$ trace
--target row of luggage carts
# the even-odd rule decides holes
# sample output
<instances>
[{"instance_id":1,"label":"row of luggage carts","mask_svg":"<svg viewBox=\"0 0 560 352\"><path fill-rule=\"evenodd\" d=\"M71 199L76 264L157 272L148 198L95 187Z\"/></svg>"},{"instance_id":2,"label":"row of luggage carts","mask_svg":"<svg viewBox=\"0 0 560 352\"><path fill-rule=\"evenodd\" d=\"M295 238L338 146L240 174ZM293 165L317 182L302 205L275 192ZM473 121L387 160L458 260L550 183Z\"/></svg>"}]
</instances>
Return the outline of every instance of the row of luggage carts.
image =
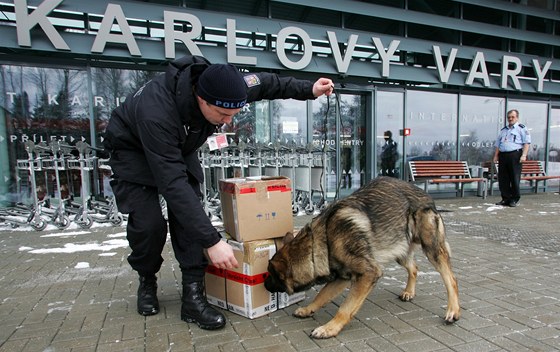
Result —
<instances>
[{"instance_id":1,"label":"row of luggage carts","mask_svg":"<svg viewBox=\"0 0 560 352\"><path fill-rule=\"evenodd\" d=\"M61 229L67 229L72 221L82 228L90 228L94 222L101 223L107 223L117 226L124 222L124 216L119 212L113 195L107 182L100 182L105 185L105 190L95 190L97 177L102 180L107 180L112 172L107 164L108 159L103 159L95 156L95 152L100 150L92 147L87 143L79 141L73 146L68 145L56 140L47 143L36 143L27 140L24 144L27 159L18 159L16 169L18 194L25 195L22 202L17 202L12 206L0 208L0 223L8 224L12 227L29 226L38 231L44 230L50 223ZM103 194L95 197L94 194Z\"/></svg>"},{"instance_id":2,"label":"row of luggage carts","mask_svg":"<svg viewBox=\"0 0 560 352\"><path fill-rule=\"evenodd\" d=\"M107 160L95 155L99 150L80 140L72 147L54 139L47 144L28 141L24 143L27 159L17 159L18 192L25 201L17 202L13 206L0 208L0 222L15 227L27 225L38 231L44 230L50 223L60 229L65 229L73 222L82 228L89 228L95 223L108 223L118 227L126 218L119 212L108 182L112 173ZM236 177L285 176L292 180L292 211L294 215L317 214L327 205L326 194L327 182L331 190L336 188L335 176L329 173L331 160L328 156L329 152L312 145L299 145L284 143L245 143L241 141L219 150L210 151L207 146L200 149L199 155L204 171L203 197L202 201L207 215L212 218L221 218L219 179ZM166 201L160 197L163 215L166 215Z\"/></svg>"},{"instance_id":3,"label":"row of luggage carts","mask_svg":"<svg viewBox=\"0 0 560 352\"><path fill-rule=\"evenodd\" d=\"M225 178L266 176L270 177L283 176L290 178L292 182L292 210L294 215L319 213L326 205L326 183L330 176L328 173L330 161L325 151L316 147L312 144L302 146L292 145L288 143L246 143L242 141L238 143L231 143L225 148L211 152L207 147L201 148L199 156L204 170L204 184L203 201L207 215L211 217L220 215L219 180Z\"/></svg>"}]
</instances>

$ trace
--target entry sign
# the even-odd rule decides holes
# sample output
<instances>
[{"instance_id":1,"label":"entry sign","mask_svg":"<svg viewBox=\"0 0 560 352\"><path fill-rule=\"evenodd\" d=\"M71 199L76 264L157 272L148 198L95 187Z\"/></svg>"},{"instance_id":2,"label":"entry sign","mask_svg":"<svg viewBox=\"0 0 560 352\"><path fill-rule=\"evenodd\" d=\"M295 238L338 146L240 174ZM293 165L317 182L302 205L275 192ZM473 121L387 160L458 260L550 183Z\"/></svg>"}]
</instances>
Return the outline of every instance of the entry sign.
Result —
<instances>
[{"instance_id":1,"label":"entry sign","mask_svg":"<svg viewBox=\"0 0 560 352\"><path fill-rule=\"evenodd\" d=\"M409 128L403 128L405 129L401 129L400 132L401 136L410 136L411 134L411 129Z\"/></svg>"}]
</instances>

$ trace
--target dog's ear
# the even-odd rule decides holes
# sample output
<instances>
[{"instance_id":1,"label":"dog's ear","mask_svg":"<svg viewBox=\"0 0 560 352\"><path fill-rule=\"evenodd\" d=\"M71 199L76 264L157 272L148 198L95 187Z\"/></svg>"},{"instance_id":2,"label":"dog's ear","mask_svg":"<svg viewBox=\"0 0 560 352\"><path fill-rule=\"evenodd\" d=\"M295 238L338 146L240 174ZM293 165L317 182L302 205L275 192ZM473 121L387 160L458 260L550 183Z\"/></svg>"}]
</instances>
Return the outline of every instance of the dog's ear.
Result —
<instances>
[{"instance_id":1,"label":"dog's ear","mask_svg":"<svg viewBox=\"0 0 560 352\"><path fill-rule=\"evenodd\" d=\"M282 241L283 245L287 245L289 243L293 240L295 236L294 236L293 232L287 232L285 236L284 236Z\"/></svg>"}]
</instances>

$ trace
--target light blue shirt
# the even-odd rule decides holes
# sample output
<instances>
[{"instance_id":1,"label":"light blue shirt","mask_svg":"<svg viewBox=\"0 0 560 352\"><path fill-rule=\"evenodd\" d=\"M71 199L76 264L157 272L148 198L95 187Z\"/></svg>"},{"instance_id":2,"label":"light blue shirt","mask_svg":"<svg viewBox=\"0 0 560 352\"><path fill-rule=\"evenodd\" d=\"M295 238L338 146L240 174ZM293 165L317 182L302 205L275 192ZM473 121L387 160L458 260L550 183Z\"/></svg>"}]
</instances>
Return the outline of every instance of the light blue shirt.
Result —
<instances>
[{"instance_id":1,"label":"light blue shirt","mask_svg":"<svg viewBox=\"0 0 560 352\"><path fill-rule=\"evenodd\" d=\"M509 125L501 129L499 133L498 137L495 143L495 147L499 149L500 152L508 152L516 150L523 148L524 144L531 144L531 137L525 125L516 122L510 129Z\"/></svg>"}]
</instances>

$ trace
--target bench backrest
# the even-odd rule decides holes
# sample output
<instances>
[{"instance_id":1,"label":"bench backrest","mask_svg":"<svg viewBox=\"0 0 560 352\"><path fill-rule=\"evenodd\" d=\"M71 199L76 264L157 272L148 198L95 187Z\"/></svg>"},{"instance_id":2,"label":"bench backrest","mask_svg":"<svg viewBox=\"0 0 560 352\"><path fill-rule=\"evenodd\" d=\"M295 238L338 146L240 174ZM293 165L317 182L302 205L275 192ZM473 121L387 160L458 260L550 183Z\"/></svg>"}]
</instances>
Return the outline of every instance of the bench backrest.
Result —
<instances>
[{"instance_id":1,"label":"bench backrest","mask_svg":"<svg viewBox=\"0 0 560 352\"><path fill-rule=\"evenodd\" d=\"M534 160L528 160L522 163L522 175L545 175L544 167L543 166L541 162L542 161Z\"/></svg>"},{"instance_id":2,"label":"bench backrest","mask_svg":"<svg viewBox=\"0 0 560 352\"><path fill-rule=\"evenodd\" d=\"M545 176L546 174L544 170L544 167L542 162L538 160L527 160L524 162L522 162L522 167L521 176ZM498 163L484 162L481 167L486 167L490 170L490 175L495 175L498 171Z\"/></svg>"},{"instance_id":3,"label":"bench backrest","mask_svg":"<svg viewBox=\"0 0 560 352\"><path fill-rule=\"evenodd\" d=\"M412 182L420 178L433 178L444 177L467 178L471 177L467 162L465 161L409 161L409 176Z\"/></svg>"}]
</instances>

